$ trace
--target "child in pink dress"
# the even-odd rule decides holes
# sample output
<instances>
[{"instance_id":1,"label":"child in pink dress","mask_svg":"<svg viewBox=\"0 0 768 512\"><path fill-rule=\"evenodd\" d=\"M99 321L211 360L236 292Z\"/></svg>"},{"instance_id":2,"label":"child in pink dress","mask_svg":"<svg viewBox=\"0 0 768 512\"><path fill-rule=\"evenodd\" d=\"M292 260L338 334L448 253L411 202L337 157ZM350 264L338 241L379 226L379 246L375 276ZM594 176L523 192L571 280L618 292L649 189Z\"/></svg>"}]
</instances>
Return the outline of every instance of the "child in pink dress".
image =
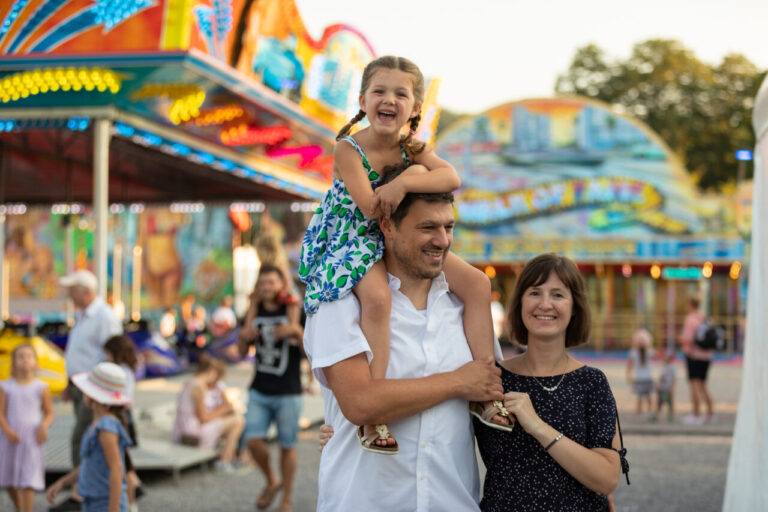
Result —
<instances>
[{"instance_id":1,"label":"child in pink dress","mask_svg":"<svg viewBox=\"0 0 768 512\"><path fill-rule=\"evenodd\" d=\"M37 358L33 346L25 343L16 347L11 354L11 378L0 382L0 473L0 486L6 489L17 511L32 512L34 507L34 490L43 490L45 485L45 461L43 445L47 438L49 428L53 420L52 398L47 384L34 377L37 366Z\"/></svg>"}]
</instances>

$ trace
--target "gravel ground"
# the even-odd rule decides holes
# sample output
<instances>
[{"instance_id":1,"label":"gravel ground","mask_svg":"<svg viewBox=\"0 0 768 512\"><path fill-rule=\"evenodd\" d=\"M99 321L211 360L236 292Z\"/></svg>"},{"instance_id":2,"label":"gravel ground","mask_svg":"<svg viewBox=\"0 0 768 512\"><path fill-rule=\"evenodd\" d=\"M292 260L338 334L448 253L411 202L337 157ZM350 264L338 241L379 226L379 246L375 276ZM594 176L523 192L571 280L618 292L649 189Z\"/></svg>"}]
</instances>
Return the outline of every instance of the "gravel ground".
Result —
<instances>
[{"instance_id":1,"label":"gravel ground","mask_svg":"<svg viewBox=\"0 0 768 512\"><path fill-rule=\"evenodd\" d=\"M713 512L721 510L731 438L726 436L714 436L630 435L625 438L631 464L630 486L622 479L615 494L617 512L661 511L666 512ZM234 474L225 474L195 469L185 471L178 487L168 474L152 473L144 475L147 494L140 502L141 511L234 511L253 511L256 498L265 481L259 472L252 468L245 472ZM299 445L299 467L293 503L295 512L308 512L315 509L317 490L316 472L319 459L315 441L316 431L303 432ZM35 511L45 511L43 495L38 495ZM0 501L0 510L10 510L9 502L4 496ZM278 455L278 447L272 445L273 463ZM268 510L276 510L279 502L278 498Z\"/></svg>"},{"instance_id":2,"label":"gravel ground","mask_svg":"<svg viewBox=\"0 0 768 512\"><path fill-rule=\"evenodd\" d=\"M736 410L741 370L738 365L721 364L712 371L711 389L716 400L717 423L719 435L709 435L706 427L683 428L679 419L689 411L688 392L682 370L678 374L678 414L675 426L682 430L676 432L659 428L655 435L628 434L624 436L631 464L630 487L622 479L615 494L618 512L642 511L661 512L713 512L721 510L731 441L730 430ZM236 474L223 474L197 468L183 471L180 484L176 485L168 473L143 473L147 494L139 503L142 512L169 511L255 511L254 503L264 484L264 479L256 469L250 468ZM319 462L315 429L300 433L299 450L299 466L293 500L295 512L308 512L314 510L317 496L317 469ZM619 404L624 430L629 432L648 425L647 416L634 414L634 399L624 379L624 363L620 361L600 361L590 363L603 369L608 376ZM4 493L0 495L0 511L12 511L10 502ZM38 494L34 511L47 511L44 495ZM277 464L278 446L272 445L273 465ZM279 496L267 511L277 510ZM163 388L162 392L174 398L174 394ZM159 383L142 383L148 388ZM236 370L232 372L233 380L237 375ZM240 373L249 374L247 369Z\"/></svg>"}]
</instances>

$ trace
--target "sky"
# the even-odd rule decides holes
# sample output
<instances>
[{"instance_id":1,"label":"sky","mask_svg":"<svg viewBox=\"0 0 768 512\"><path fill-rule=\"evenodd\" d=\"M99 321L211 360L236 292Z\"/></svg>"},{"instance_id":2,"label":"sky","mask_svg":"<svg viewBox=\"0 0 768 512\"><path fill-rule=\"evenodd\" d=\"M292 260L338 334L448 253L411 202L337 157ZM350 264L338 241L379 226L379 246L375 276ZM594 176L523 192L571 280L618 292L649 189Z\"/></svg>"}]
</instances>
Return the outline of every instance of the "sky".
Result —
<instances>
[{"instance_id":1,"label":"sky","mask_svg":"<svg viewBox=\"0 0 768 512\"><path fill-rule=\"evenodd\" d=\"M742 53L761 69L768 69L768 0L645 0L638 2L623 0L527 0L390 0L386 1L354 0L295 0L311 37L319 38L325 26L337 23L349 24L363 33L379 55L391 54L405 56L416 62L426 77L440 77L442 81L439 99L444 108L464 113L478 113L499 104L520 99L553 95L556 77L567 70L577 48L593 42L610 57L623 59L629 57L634 44L653 38L678 39L702 61L716 65L727 53Z\"/></svg>"}]
</instances>

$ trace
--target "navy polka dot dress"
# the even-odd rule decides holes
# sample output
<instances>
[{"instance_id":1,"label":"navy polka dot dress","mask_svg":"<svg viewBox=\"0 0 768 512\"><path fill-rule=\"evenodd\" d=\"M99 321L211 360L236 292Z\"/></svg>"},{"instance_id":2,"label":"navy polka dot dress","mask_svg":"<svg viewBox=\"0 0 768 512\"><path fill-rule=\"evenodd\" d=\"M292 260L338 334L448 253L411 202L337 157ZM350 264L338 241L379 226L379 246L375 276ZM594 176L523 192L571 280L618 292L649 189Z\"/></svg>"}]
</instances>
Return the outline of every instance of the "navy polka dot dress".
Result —
<instances>
[{"instance_id":1,"label":"navy polka dot dress","mask_svg":"<svg viewBox=\"0 0 768 512\"><path fill-rule=\"evenodd\" d=\"M609 511L606 496L587 489L560 466L534 438L517 425L512 433L504 432L485 426L475 418L474 427L480 453L487 470L480 509L487 512L526 511ZM502 368L503 391L515 391L528 393L535 410L542 420L572 440L588 448L610 448L616 432L616 410L615 401L604 373L596 368L584 366L566 374L557 389L551 392L545 391L533 377L516 374ZM537 378L544 386L551 387L557 385L561 375Z\"/></svg>"}]
</instances>

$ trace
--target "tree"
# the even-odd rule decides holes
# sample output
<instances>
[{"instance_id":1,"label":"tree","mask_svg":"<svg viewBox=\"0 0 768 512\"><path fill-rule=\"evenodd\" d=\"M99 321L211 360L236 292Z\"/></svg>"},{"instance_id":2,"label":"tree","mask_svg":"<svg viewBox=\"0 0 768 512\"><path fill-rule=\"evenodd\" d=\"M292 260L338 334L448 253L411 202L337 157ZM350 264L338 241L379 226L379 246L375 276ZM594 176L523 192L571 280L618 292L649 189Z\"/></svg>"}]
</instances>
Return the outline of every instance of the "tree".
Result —
<instances>
[{"instance_id":1,"label":"tree","mask_svg":"<svg viewBox=\"0 0 768 512\"><path fill-rule=\"evenodd\" d=\"M751 107L765 73L760 71L745 57L737 54L727 55L720 64L714 67L701 61L690 51L674 40L655 39L637 43L628 59L610 61L599 47L591 45L578 49L567 72L558 77L555 87L558 93L582 95L599 99L645 122L678 154L703 189L715 189L736 180L737 163L734 157L735 150L754 146L754 136L751 125Z\"/></svg>"}]
</instances>

